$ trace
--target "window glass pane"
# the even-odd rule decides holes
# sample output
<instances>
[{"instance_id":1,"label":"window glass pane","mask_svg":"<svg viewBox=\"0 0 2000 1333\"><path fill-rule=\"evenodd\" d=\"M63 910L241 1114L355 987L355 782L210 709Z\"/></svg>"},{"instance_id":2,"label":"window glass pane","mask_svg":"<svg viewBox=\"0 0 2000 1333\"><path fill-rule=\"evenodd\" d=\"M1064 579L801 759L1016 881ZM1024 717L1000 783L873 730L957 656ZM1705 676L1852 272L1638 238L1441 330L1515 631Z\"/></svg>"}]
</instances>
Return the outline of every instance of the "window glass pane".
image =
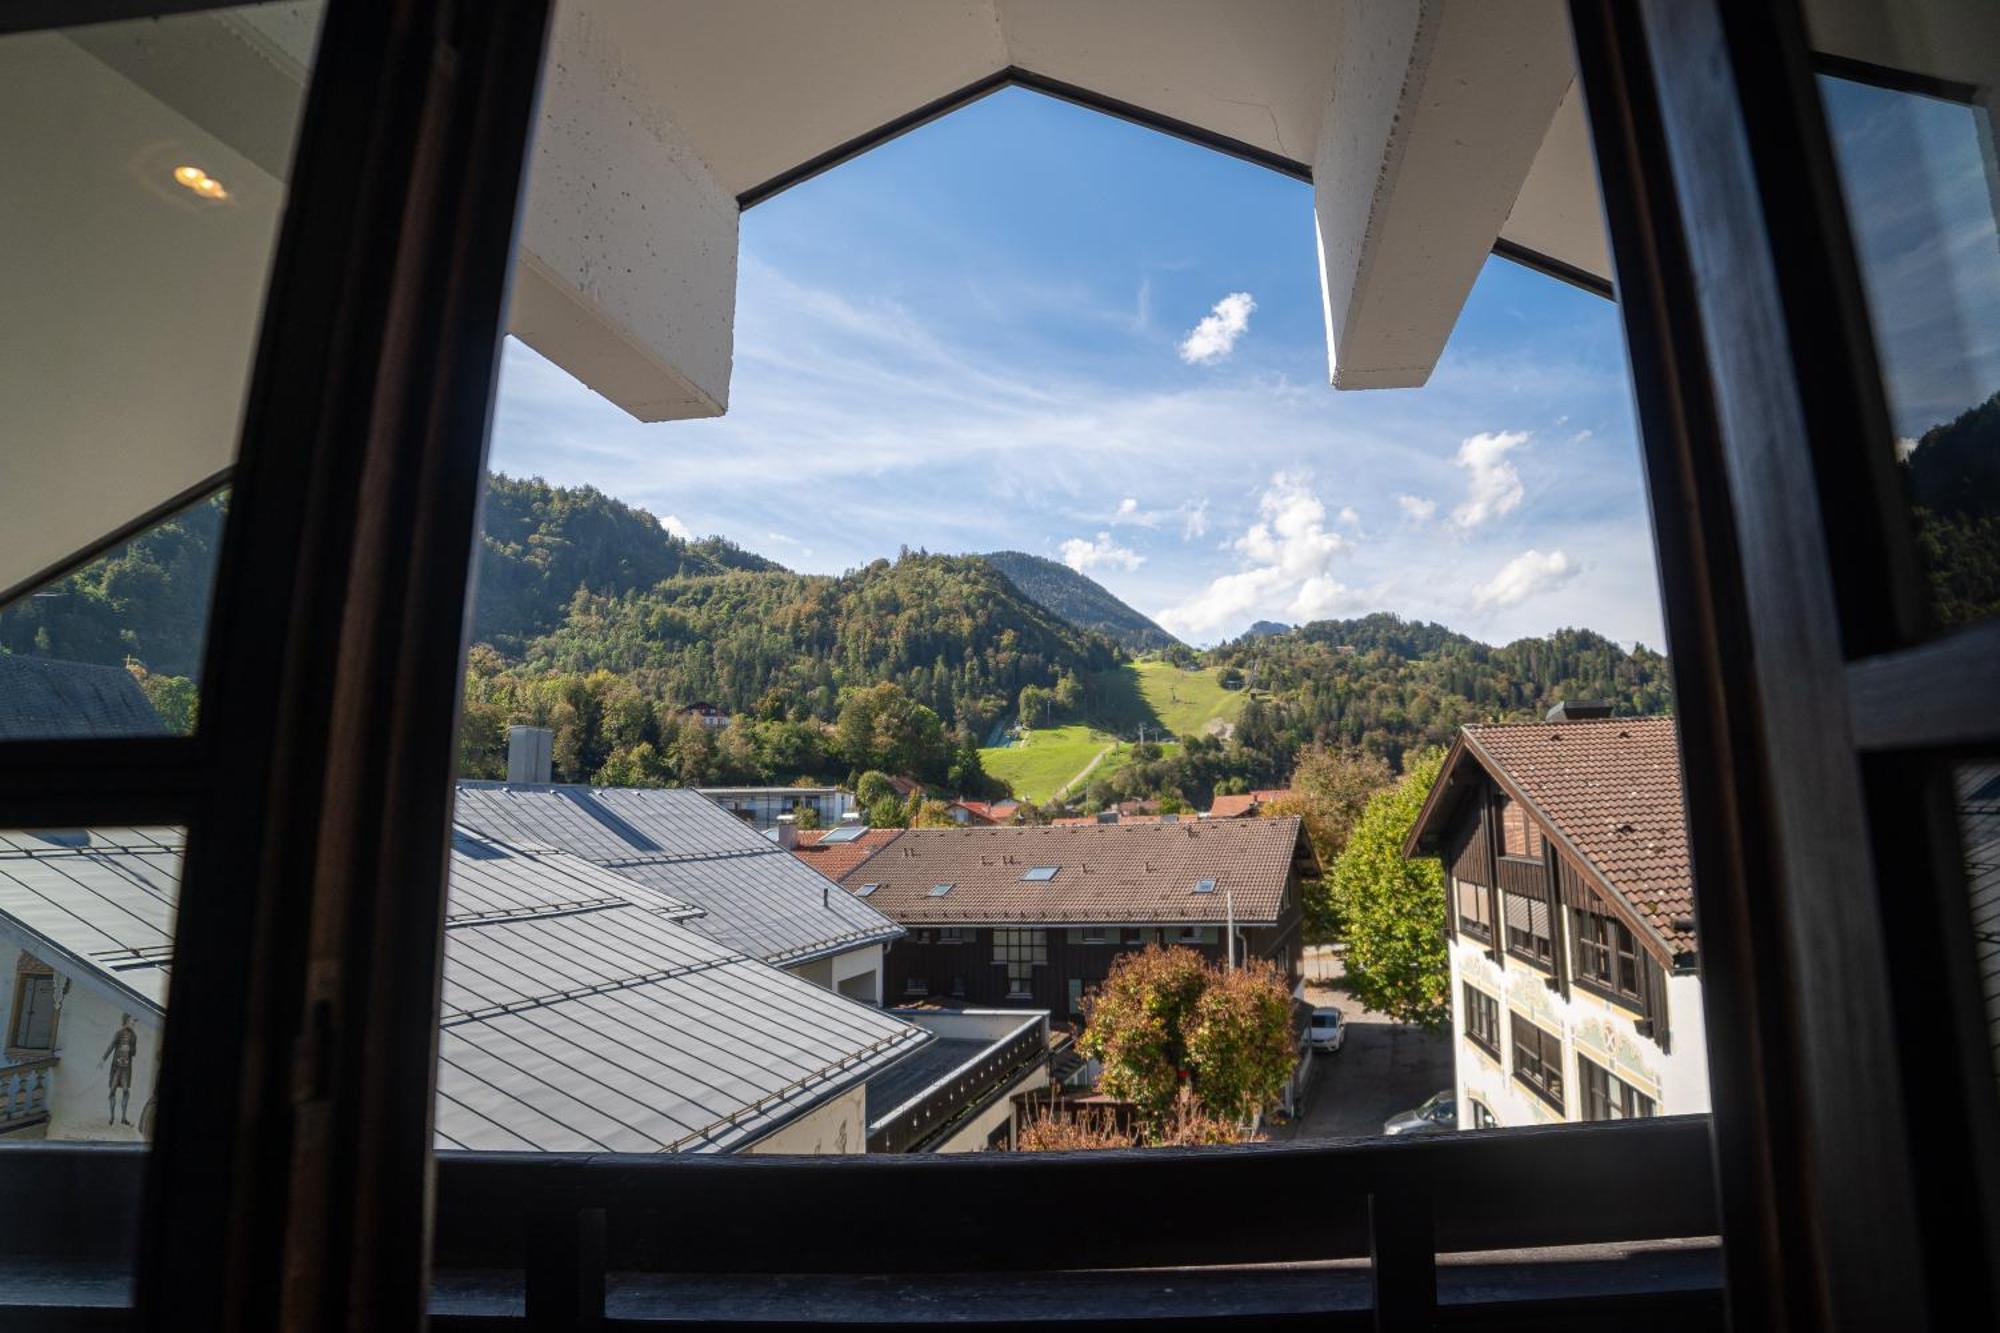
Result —
<instances>
[{"instance_id":1,"label":"window glass pane","mask_svg":"<svg viewBox=\"0 0 2000 1333\"><path fill-rule=\"evenodd\" d=\"M1840 63L1819 82L1885 381L1895 452L1936 628L1948 629L1988 617L2000 609L2000 239L1994 208L2000 193L1994 150L1992 105L1970 101L1972 90L1947 77L1967 54L1938 52L1927 42L1898 53L1893 43L1877 42L1864 52L1876 69ZM1884 7L1883 24L1917 33L1944 5Z\"/></svg>"},{"instance_id":2,"label":"window glass pane","mask_svg":"<svg viewBox=\"0 0 2000 1333\"><path fill-rule=\"evenodd\" d=\"M1970 904L1975 953L1995 1059L1995 1078L2000 1081L2000 760L1963 764L1955 775L1960 830Z\"/></svg>"},{"instance_id":3,"label":"window glass pane","mask_svg":"<svg viewBox=\"0 0 2000 1333\"><path fill-rule=\"evenodd\" d=\"M0 655L1 739L187 731L195 724L193 701L224 503L197 498L217 487L237 454L243 405L321 5L292 2L0 36L0 176L9 182L0 221L0 390L7 430L0 456L0 597ZM138 533L72 578L49 578L123 535Z\"/></svg>"}]
</instances>

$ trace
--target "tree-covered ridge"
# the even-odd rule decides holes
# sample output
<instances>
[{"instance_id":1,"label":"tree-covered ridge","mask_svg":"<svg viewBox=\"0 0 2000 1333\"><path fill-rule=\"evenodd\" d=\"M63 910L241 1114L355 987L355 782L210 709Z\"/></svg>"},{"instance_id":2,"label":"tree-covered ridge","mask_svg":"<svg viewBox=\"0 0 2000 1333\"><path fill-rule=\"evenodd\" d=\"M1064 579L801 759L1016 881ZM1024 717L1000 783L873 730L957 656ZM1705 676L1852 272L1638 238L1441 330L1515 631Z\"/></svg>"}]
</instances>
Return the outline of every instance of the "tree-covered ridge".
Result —
<instances>
[{"instance_id":1,"label":"tree-covered ridge","mask_svg":"<svg viewBox=\"0 0 2000 1333\"><path fill-rule=\"evenodd\" d=\"M1100 632L1134 653L1162 649L1177 644L1178 640L1146 616L1126 604L1095 581L1055 561L1017 551L999 551L980 557L1000 570L1031 600L1079 628Z\"/></svg>"},{"instance_id":2,"label":"tree-covered ridge","mask_svg":"<svg viewBox=\"0 0 2000 1333\"><path fill-rule=\"evenodd\" d=\"M227 509L226 497L220 494L180 512L85 567L0 609L0 652L24 653L113 667L136 663L154 676L195 678L199 675L221 531Z\"/></svg>"},{"instance_id":3,"label":"tree-covered ridge","mask_svg":"<svg viewBox=\"0 0 2000 1333\"><path fill-rule=\"evenodd\" d=\"M653 695L680 703L711 702L729 713L832 721L846 689L892 681L954 728L979 733L1009 711L1024 686L1056 687L1064 677L1102 670L1121 660L1119 648L1101 636L1080 630L1031 601L985 560L906 551L837 577L742 571L664 579L649 589L613 595L578 592L561 626L528 644L520 666L527 673L585 673L602 670L631 676Z\"/></svg>"},{"instance_id":4,"label":"tree-covered ridge","mask_svg":"<svg viewBox=\"0 0 2000 1333\"><path fill-rule=\"evenodd\" d=\"M579 589L610 596L653 586L669 578L723 573L730 570L775 571L780 567L717 536L689 542L668 532L654 516L590 487L556 488L539 478L521 479L490 473L484 507L473 637L516 653L532 638L557 628Z\"/></svg>"},{"instance_id":5,"label":"tree-covered ridge","mask_svg":"<svg viewBox=\"0 0 2000 1333\"><path fill-rule=\"evenodd\" d=\"M1930 582L1933 616L1939 628L1948 629L2000 614L2000 392L1954 419L1927 430L1901 465L1913 510L1919 558Z\"/></svg>"}]
</instances>

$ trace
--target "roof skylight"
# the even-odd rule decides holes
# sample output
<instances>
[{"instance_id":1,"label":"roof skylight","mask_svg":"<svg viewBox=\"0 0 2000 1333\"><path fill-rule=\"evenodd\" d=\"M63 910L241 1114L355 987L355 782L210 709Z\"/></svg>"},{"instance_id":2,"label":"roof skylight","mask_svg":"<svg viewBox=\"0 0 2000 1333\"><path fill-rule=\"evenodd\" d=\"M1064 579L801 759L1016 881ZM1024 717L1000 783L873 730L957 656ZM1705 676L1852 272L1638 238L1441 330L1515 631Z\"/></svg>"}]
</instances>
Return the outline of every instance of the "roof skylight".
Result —
<instances>
[{"instance_id":1,"label":"roof skylight","mask_svg":"<svg viewBox=\"0 0 2000 1333\"><path fill-rule=\"evenodd\" d=\"M1204 879L1197 882L1192 891L1198 894L1212 894L1216 888L1216 881L1212 879Z\"/></svg>"},{"instance_id":2,"label":"roof skylight","mask_svg":"<svg viewBox=\"0 0 2000 1333\"><path fill-rule=\"evenodd\" d=\"M929 896L934 897L942 897L948 894L954 886L950 883L934 884L929 891Z\"/></svg>"},{"instance_id":3,"label":"roof skylight","mask_svg":"<svg viewBox=\"0 0 2000 1333\"><path fill-rule=\"evenodd\" d=\"M848 825L836 828L822 835L818 842L822 845L848 843L858 840L868 829L857 825Z\"/></svg>"},{"instance_id":4,"label":"roof skylight","mask_svg":"<svg viewBox=\"0 0 2000 1333\"><path fill-rule=\"evenodd\" d=\"M1026 871L1022 876L1022 881L1035 882L1046 882L1054 879L1060 870L1060 866L1035 866Z\"/></svg>"},{"instance_id":5,"label":"roof skylight","mask_svg":"<svg viewBox=\"0 0 2000 1333\"><path fill-rule=\"evenodd\" d=\"M857 896L865 898L874 894L879 887L878 883L864 883L858 891Z\"/></svg>"}]
</instances>

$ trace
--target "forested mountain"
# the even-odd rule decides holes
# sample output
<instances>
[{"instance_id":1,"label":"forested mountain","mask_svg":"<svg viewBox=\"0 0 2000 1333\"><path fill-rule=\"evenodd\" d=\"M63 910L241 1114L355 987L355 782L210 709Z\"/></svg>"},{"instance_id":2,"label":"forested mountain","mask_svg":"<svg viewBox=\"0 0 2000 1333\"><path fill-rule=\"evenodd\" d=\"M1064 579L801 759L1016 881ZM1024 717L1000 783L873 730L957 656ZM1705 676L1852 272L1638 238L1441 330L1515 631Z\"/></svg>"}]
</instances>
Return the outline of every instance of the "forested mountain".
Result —
<instances>
[{"instance_id":1,"label":"forested mountain","mask_svg":"<svg viewBox=\"0 0 2000 1333\"><path fill-rule=\"evenodd\" d=\"M1096 582L1060 563L1018 551L999 551L979 557L1000 570L1030 599L1077 627L1101 633L1135 653L1164 648L1177 644L1178 640L1146 616L1126 604Z\"/></svg>"},{"instance_id":2,"label":"forested mountain","mask_svg":"<svg viewBox=\"0 0 2000 1333\"><path fill-rule=\"evenodd\" d=\"M1161 795L1204 809L1215 792L1285 784L1302 753L1315 745L1376 755L1396 770L1409 750L1449 743L1465 722L1531 720L1562 699L1606 699L1621 713L1638 715L1672 710L1666 658L1643 647L1630 652L1589 630L1562 630L1548 637L1492 647L1433 623L1413 622L1385 613L1351 620L1315 622L1283 633L1248 634L1205 655L1224 681L1249 693L1230 736L1186 738L1176 750L1154 752L1089 785L1083 795L1087 808L1112 800Z\"/></svg>"},{"instance_id":3,"label":"forested mountain","mask_svg":"<svg viewBox=\"0 0 2000 1333\"><path fill-rule=\"evenodd\" d=\"M219 496L193 506L78 571L0 610L0 651L29 653L115 667L134 661L156 675L198 677L226 498Z\"/></svg>"},{"instance_id":4,"label":"forested mountain","mask_svg":"<svg viewBox=\"0 0 2000 1333\"><path fill-rule=\"evenodd\" d=\"M2000 614L2000 393L1951 421L1934 427L1919 438L1903 465L1908 494L1914 509L1919 554L1930 581L1934 616L1940 628L1948 629Z\"/></svg>"},{"instance_id":5,"label":"forested mountain","mask_svg":"<svg viewBox=\"0 0 2000 1333\"><path fill-rule=\"evenodd\" d=\"M647 588L669 578L722 573L729 570L774 571L781 567L715 536L692 542L671 535L654 516L588 487L558 489L541 480L489 475L481 540L473 637L514 653L561 622L579 588L610 596Z\"/></svg>"}]
</instances>

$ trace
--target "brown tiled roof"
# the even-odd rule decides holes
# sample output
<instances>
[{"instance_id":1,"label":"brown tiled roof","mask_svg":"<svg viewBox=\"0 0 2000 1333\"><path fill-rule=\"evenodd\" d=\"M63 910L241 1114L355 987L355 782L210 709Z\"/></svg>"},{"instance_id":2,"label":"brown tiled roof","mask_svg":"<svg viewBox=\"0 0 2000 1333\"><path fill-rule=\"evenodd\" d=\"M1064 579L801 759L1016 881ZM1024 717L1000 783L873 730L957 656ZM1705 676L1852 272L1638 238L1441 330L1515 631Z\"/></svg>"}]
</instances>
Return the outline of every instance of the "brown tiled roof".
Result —
<instances>
[{"instance_id":1,"label":"brown tiled roof","mask_svg":"<svg viewBox=\"0 0 2000 1333\"><path fill-rule=\"evenodd\" d=\"M1468 726L1463 730L1468 746L1491 771L1512 785L1534 812L1677 952L1695 952L1692 885L1675 722L1671 717L1593 719L1563 722Z\"/></svg>"},{"instance_id":2,"label":"brown tiled roof","mask_svg":"<svg viewBox=\"0 0 2000 1333\"><path fill-rule=\"evenodd\" d=\"M800 859L827 878L837 880L894 841L904 830L896 828L871 829L864 830L855 840L826 844L821 841L831 830L802 831L793 852Z\"/></svg>"},{"instance_id":3,"label":"brown tiled roof","mask_svg":"<svg viewBox=\"0 0 2000 1333\"><path fill-rule=\"evenodd\" d=\"M1296 817L1273 820L1096 825L933 829L908 829L893 845L842 877L843 886L855 892L872 882L869 904L897 922L1148 923L1223 922L1232 896L1237 921L1264 925L1277 920L1294 857L1307 854ZM1059 866L1053 880L1026 882L1024 873L1037 866ZM1198 881L1216 880L1213 892L1195 893ZM931 894L940 883L953 886L945 896Z\"/></svg>"},{"instance_id":4,"label":"brown tiled roof","mask_svg":"<svg viewBox=\"0 0 2000 1333\"><path fill-rule=\"evenodd\" d=\"M1255 809L1258 803L1254 794L1249 793L1216 795L1213 799L1208 814L1211 819L1222 819L1242 817L1251 814Z\"/></svg>"}]
</instances>

